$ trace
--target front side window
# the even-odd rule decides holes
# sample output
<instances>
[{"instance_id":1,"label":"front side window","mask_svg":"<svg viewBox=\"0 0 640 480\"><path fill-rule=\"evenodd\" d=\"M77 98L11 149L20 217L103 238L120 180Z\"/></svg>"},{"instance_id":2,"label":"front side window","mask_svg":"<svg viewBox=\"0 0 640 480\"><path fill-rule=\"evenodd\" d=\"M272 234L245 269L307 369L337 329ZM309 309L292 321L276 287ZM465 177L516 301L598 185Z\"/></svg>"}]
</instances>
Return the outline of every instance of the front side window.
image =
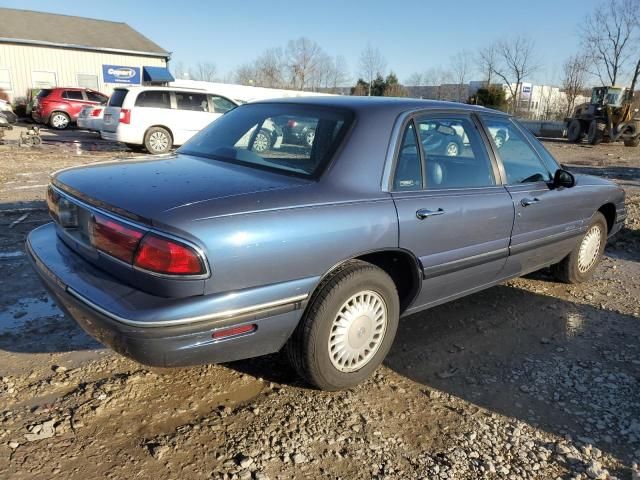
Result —
<instances>
[{"instance_id":1,"label":"front side window","mask_svg":"<svg viewBox=\"0 0 640 480\"><path fill-rule=\"evenodd\" d=\"M417 119L418 133L425 162L426 184L427 189L484 187L496 185L492 164L489 158L484 144L471 118L463 115L430 115Z\"/></svg>"},{"instance_id":2,"label":"front side window","mask_svg":"<svg viewBox=\"0 0 640 480\"><path fill-rule=\"evenodd\" d=\"M170 95L170 91L144 91L139 94L136 100L135 105L137 107L164 108L171 108Z\"/></svg>"},{"instance_id":3,"label":"front side window","mask_svg":"<svg viewBox=\"0 0 640 480\"><path fill-rule=\"evenodd\" d=\"M80 100L80 101L84 100L84 98L81 91L79 91L67 90L63 92L62 97L63 98L71 100Z\"/></svg>"},{"instance_id":4,"label":"front side window","mask_svg":"<svg viewBox=\"0 0 640 480\"><path fill-rule=\"evenodd\" d=\"M507 183L512 185L514 184L549 181L552 177L549 171L542 162L534 149L523 134L509 118L487 115L482 115L484 121L498 151L505 171Z\"/></svg>"},{"instance_id":5,"label":"front side window","mask_svg":"<svg viewBox=\"0 0 640 480\"><path fill-rule=\"evenodd\" d=\"M181 92L177 91L175 94L177 108L181 110L187 110L203 112L208 112L209 110L207 99L206 95L201 93Z\"/></svg>"},{"instance_id":6,"label":"front side window","mask_svg":"<svg viewBox=\"0 0 640 480\"><path fill-rule=\"evenodd\" d=\"M223 114L231 110L237 106L234 103L227 99L223 97L212 95L211 100L213 107L215 113L219 113Z\"/></svg>"},{"instance_id":7,"label":"front side window","mask_svg":"<svg viewBox=\"0 0 640 480\"><path fill-rule=\"evenodd\" d=\"M262 104L248 104L234 109L213 122L181 147L179 151L187 154L297 175L314 177L319 175L330 159L352 121L353 114L345 110L304 105L260 103ZM313 120L315 126L314 135L309 142L297 142L286 140L281 125L294 118L306 121Z\"/></svg>"}]
</instances>

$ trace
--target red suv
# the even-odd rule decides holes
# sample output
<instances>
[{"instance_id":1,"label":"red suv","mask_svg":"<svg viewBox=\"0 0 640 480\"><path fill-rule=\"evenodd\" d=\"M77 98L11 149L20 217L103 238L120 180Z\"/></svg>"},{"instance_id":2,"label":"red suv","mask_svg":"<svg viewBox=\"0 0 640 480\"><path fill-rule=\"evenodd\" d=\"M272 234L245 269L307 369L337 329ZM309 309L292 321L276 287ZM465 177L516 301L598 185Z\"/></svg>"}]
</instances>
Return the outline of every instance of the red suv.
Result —
<instances>
[{"instance_id":1,"label":"red suv","mask_svg":"<svg viewBox=\"0 0 640 480\"><path fill-rule=\"evenodd\" d=\"M47 124L56 129L64 129L68 127L70 123L76 121L82 108L89 105L105 105L108 101L108 97L102 93L92 90L81 88L61 88L43 89L37 95L32 113L32 117L36 122Z\"/></svg>"}]
</instances>

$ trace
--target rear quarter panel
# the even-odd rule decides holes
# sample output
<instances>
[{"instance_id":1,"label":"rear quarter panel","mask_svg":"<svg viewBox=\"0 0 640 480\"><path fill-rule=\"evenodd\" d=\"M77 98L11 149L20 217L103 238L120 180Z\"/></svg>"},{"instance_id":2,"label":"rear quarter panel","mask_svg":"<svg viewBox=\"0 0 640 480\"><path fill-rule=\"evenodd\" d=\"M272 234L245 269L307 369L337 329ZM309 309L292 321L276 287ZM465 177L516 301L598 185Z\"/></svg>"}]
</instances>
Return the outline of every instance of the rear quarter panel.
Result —
<instances>
[{"instance_id":1,"label":"rear quarter panel","mask_svg":"<svg viewBox=\"0 0 640 480\"><path fill-rule=\"evenodd\" d=\"M397 248L398 242L397 216L392 199L388 197L380 199L269 210L191 221L188 230L204 244L213 275L205 284L205 293L218 293L312 277L319 279L333 267L344 260L372 251L388 248Z\"/></svg>"}]
</instances>

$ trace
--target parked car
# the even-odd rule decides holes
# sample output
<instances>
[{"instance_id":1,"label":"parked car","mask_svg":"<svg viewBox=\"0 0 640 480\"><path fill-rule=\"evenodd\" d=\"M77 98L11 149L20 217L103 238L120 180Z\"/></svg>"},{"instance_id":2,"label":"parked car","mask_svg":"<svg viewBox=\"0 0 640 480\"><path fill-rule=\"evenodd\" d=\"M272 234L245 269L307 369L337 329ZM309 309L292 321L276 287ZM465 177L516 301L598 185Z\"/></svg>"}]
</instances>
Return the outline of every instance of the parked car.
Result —
<instances>
[{"instance_id":1,"label":"parked car","mask_svg":"<svg viewBox=\"0 0 640 480\"><path fill-rule=\"evenodd\" d=\"M71 123L76 122L81 110L86 106L91 106L104 105L108 100L107 96L97 91L81 88L66 87L62 88L42 89L35 98L32 114L32 118L38 123L47 124L56 129L67 129Z\"/></svg>"},{"instance_id":2,"label":"parked car","mask_svg":"<svg viewBox=\"0 0 640 480\"><path fill-rule=\"evenodd\" d=\"M222 96L202 90L197 90L174 87L130 87L114 89L104 113L101 135L103 139L122 142L135 149L143 146L149 153L158 154L166 153L174 147L182 144L218 117L237 106L236 102Z\"/></svg>"},{"instance_id":3,"label":"parked car","mask_svg":"<svg viewBox=\"0 0 640 480\"><path fill-rule=\"evenodd\" d=\"M279 125L283 133L283 142L302 145L307 147L311 147L313 143L315 135L315 131L317 120L312 118L299 118L293 117L291 118L284 118L281 125Z\"/></svg>"},{"instance_id":4,"label":"parked car","mask_svg":"<svg viewBox=\"0 0 640 480\"><path fill-rule=\"evenodd\" d=\"M400 318L548 266L558 280L574 283L586 281L595 270L607 240L620 229L626 215L623 190L608 179L570 173L562 168L538 140L509 116L482 108L421 100L360 97L318 97L244 104L212 123L173 154L152 159L116 161L66 169L53 175L47 199L53 221L30 232L26 248L39 275L62 307L93 337L141 363L168 367L230 361L275 352L284 347L295 368L312 384L327 390L346 388L363 381L381 363L393 341ZM284 117L316 120L316 132L311 149L282 149L259 155L255 150L255 134L267 120L279 124ZM461 126L470 143L461 156L425 153L422 124L454 122ZM507 129L510 140L499 150L486 128Z\"/></svg>"},{"instance_id":5,"label":"parked car","mask_svg":"<svg viewBox=\"0 0 640 480\"><path fill-rule=\"evenodd\" d=\"M462 154L464 147L463 139L464 135L463 128L455 121L442 122L437 120L430 122L424 122L420 124L423 147L427 153L432 153L449 156L458 156Z\"/></svg>"},{"instance_id":6,"label":"parked car","mask_svg":"<svg viewBox=\"0 0 640 480\"><path fill-rule=\"evenodd\" d=\"M82 129L93 131L100 132L103 122L103 118L105 107L101 105L99 106L86 106L81 110L77 120L77 126Z\"/></svg>"}]
</instances>

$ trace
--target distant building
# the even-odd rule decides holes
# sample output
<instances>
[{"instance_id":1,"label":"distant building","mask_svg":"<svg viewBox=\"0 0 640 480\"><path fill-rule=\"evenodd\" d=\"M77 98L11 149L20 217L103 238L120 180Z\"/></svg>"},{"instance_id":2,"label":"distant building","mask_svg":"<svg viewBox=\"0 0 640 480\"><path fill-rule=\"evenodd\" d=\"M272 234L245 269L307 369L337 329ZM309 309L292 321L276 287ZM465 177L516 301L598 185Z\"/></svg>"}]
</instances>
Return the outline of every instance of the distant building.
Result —
<instances>
[{"instance_id":1,"label":"distant building","mask_svg":"<svg viewBox=\"0 0 640 480\"><path fill-rule=\"evenodd\" d=\"M124 23L16 9L0 8L0 89L7 93L10 99L27 96L30 89L38 89L52 87L83 87L98 90L109 95L115 86L148 83L164 83L173 79L166 68L170 53Z\"/></svg>"}]
</instances>

